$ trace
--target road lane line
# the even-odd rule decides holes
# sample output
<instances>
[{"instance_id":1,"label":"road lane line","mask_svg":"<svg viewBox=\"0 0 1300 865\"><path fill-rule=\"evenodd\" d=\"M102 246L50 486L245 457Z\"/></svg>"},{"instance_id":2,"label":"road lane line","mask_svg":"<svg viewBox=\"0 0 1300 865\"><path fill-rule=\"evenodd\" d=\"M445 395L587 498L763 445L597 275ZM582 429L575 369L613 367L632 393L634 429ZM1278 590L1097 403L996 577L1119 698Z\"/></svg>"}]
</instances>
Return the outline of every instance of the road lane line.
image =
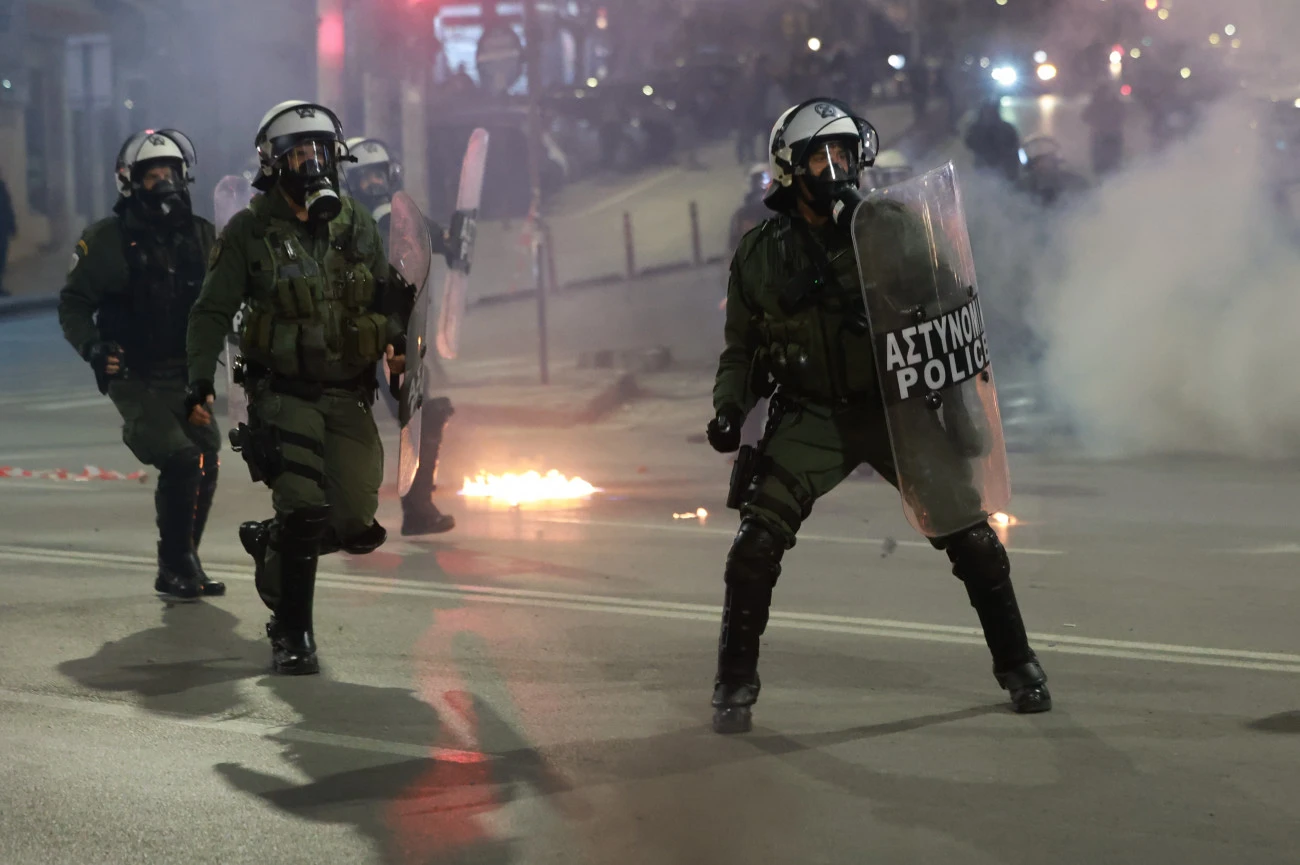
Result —
<instances>
[{"instance_id":1,"label":"road lane line","mask_svg":"<svg viewBox=\"0 0 1300 865\"><path fill-rule=\"evenodd\" d=\"M493 603L581 612L606 613L716 623L721 611L717 606L629 598L483 586L436 584L416 580L323 572L318 573L318 585L328 588L374 594L467 602ZM1069 654L1300 674L1300 655L1134 641L1125 641L1045 633L1030 633L1037 650ZM773 611L769 623L778 627L816 632L976 645L985 643L979 628L820 614ZM156 564L151 558L0 546L0 559L58 565L119 570L140 570ZM208 563L204 567L213 577L250 583L254 577L246 569Z\"/></svg>"},{"instance_id":2,"label":"road lane line","mask_svg":"<svg viewBox=\"0 0 1300 865\"><path fill-rule=\"evenodd\" d=\"M150 720L169 722L183 726L265 738L273 737L300 743L326 746L419 759L430 759L461 763L478 762L494 758L490 754L389 741L364 737L307 730L266 722L254 721L244 717L208 716L195 717L169 712L151 711L133 704L108 701L89 696L79 697L24 691L0 687L0 702L5 702L100 716L129 721Z\"/></svg>"},{"instance_id":3,"label":"road lane line","mask_svg":"<svg viewBox=\"0 0 1300 865\"><path fill-rule=\"evenodd\" d=\"M523 514L521 521L597 527L695 534L703 536L719 536L734 537L735 529L714 529L697 526L668 524L596 520L564 517L532 517ZM865 537L846 537L808 533L800 533L798 537L801 542L808 541L873 546L880 546L886 544L888 539ZM1051 556L1065 555L1065 551L1048 549L1009 547L1007 552L1022 555ZM933 546L928 542L912 540L892 540L898 547L921 548L933 551Z\"/></svg>"}]
</instances>

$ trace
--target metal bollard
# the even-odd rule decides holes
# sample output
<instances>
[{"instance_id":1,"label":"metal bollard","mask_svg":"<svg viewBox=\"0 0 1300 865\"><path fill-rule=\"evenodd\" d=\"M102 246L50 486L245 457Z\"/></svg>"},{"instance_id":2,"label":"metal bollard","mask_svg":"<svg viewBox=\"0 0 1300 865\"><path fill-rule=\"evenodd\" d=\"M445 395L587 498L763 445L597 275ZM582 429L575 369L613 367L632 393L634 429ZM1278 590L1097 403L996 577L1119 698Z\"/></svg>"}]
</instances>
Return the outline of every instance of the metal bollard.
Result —
<instances>
[{"instance_id":1,"label":"metal bollard","mask_svg":"<svg viewBox=\"0 0 1300 865\"><path fill-rule=\"evenodd\" d=\"M624 211L623 218L624 236L626 259L626 278L630 280L635 277L635 262L634 245L632 223L630 213Z\"/></svg>"},{"instance_id":2,"label":"metal bollard","mask_svg":"<svg viewBox=\"0 0 1300 865\"><path fill-rule=\"evenodd\" d=\"M698 206L696 201L692 200L689 204L689 210L693 261L696 266L702 265L703 261Z\"/></svg>"}]
</instances>

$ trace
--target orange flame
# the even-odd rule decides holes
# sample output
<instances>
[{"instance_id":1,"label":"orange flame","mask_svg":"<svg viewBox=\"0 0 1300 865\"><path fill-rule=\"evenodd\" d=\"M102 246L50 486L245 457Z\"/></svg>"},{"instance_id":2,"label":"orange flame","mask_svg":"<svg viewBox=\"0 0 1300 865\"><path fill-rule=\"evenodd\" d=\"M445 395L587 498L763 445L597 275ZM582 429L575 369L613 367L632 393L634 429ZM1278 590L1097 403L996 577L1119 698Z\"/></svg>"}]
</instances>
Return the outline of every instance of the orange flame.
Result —
<instances>
[{"instance_id":1,"label":"orange flame","mask_svg":"<svg viewBox=\"0 0 1300 865\"><path fill-rule=\"evenodd\" d=\"M473 479L466 477L460 495L470 498L479 498L506 503L513 507L525 503L588 498L600 490L579 477L567 478L556 470L551 470L544 476L536 471L530 471L523 474L507 473L499 476L481 472Z\"/></svg>"}]
</instances>

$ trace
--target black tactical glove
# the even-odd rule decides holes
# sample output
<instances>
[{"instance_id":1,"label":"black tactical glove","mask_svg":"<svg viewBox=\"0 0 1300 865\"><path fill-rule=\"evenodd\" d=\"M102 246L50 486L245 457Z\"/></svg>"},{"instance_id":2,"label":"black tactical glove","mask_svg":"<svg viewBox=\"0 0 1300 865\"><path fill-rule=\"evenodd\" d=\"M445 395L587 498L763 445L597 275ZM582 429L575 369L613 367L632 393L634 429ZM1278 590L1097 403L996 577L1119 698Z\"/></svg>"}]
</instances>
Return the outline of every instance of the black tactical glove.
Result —
<instances>
[{"instance_id":1,"label":"black tactical glove","mask_svg":"<svg viewBox=\"0 0 1300 865\"><path fill-rule=\"evenodd\" d=\"M187 389L185 399L185 410L187 415L197 406L207 409L208 397L215 397L213 382L208 380L198 380L190 383Z\"/></svg>"},{"instance_id":2,"label":"black tactical glove","mask_svg":"<svg viewBox=\"0 0 1300 865\"><path fill-rule=\"evenodd\" d=\"M120 374L123 360L123 349L116 342L102 341L93 345L90 350L87 359L94 372L98 388L101 394L107 394L109 384L112 378ZM111 372L107 370L110 361L116 362L118 368Z\"/></svg>"},{"instance_id":3,"label":"black tactical glove","mask_svg":"<svg viewBox=\"0 0 1300 865\"><path fill-rule=\"evenodd\" d=\"M707 426L706 435L710 446L719 453L731 453L736 451L740 448L741 431L745 418L745 413L736 406L724 406Z\"/></svg>"}]
</instances>

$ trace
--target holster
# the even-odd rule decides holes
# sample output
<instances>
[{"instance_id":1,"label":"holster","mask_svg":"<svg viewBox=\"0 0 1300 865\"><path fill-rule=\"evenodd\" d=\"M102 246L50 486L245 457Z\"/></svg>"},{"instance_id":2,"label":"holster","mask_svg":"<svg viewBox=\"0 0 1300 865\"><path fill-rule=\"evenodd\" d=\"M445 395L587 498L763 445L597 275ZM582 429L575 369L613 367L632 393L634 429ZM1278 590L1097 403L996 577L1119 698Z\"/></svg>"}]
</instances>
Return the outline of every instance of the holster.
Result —
<instances>
[{"instance_id":1,"label":"holster","mask_svg":"<svg viewBox=\"0 0 1300 865\"><path fill-rule=\"evenodd\" d=\"M263 423L250 403L248 424L242 423L230 430L228 436L232 450L241 455L247 464L253 483L262 482L269 487L283 471L283 458L279 439L274 427Z\"/></svg>"},{"instance_id":2,"label":"holster","mask_svg":"<svg viewBox=\"0 0 1300 865\"><path fill-rule=\"evenodd\" d=\"M726 504L727 509L739 510L747 498L746 494L751 486L753 478L756 473L757 464L755 447L750 445L743 445L737 453L733 466Z\"/></svg>"},{"instance_id":3,"label":"holster","mask_svg":"<svg viewBox=\"0 0 1300 865\"><path fill-rule=\"evenodd\" d=\"M745 445L740 448L735 459L726 504L729 509L738 510L747 503L752 493L755 492L765 465L766 453L770 441L790 407L786 398L778 392L771 397L769 404L769 412L763 435L756 446Z\"/></svg>"}]
</instances>

